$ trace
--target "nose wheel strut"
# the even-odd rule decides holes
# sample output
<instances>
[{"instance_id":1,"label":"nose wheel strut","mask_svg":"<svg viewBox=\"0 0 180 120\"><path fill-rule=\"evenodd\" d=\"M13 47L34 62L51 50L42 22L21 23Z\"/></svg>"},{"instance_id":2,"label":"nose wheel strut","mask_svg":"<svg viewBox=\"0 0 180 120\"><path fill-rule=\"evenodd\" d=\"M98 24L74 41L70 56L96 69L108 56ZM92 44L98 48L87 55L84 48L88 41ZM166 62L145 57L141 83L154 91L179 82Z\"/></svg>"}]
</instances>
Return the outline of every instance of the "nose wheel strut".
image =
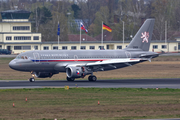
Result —
<instances>
[{"instance_id":1,"label":"nose wheel strut","mask_svg":"<svg viewBox=\"0 0 180 120\"><path fill-rule=\"evenodd\" d=\"M35 78L33 77L31 78L29 78L30 83L31 82L35 82Z\"/></svg>"},{"instance_id":2,"label":"nose wheel strut","mask_svg":"<svg viewBox=\"0 0 180 120\"><path fill-rule=\"evenodd\" d=\"M34 76L33 71L31 71L32 78L29 78L30 83L31 82L35 82L35 77L34 79L35 74Z\"/></svg>"}]
</instances>

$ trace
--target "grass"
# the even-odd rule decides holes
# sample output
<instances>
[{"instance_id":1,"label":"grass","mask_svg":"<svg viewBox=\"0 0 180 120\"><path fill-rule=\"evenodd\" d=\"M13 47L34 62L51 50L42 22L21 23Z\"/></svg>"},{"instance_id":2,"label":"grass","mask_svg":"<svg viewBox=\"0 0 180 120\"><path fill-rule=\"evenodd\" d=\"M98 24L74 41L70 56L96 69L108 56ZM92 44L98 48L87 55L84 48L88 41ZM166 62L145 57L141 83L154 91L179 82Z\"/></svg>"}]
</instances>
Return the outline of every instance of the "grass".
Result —
<instances>
[{"instance_id":1,"label":"grass","mask_svg":"<svg viewBox=\"0 0 180 120\"><path fill-rule=\"evenodd\" d=\"M44 118L53 120L55 118L69 120L73 119L82 120L96 120L123 119L128 119L161 118L175 118L180 117L180 89L163 89L155 90L157 89L127 88L70 88L69 90L65 90L62 88L44 88L42 89L18 89L14 90L8 89L4 90L0 90L0 119L42 119ZM25 101L26 96L28 100L26 103ZM15 107L11 106L14 102ZM98 106L98 100L101 103Z\"/></svg>"},{"instance_id":2,"label":"grass","mask_svg":"<svg viewBox=\"0 0 180 120\"><path fill-rule=\"evenodd\" d=\"M153 61L151 62L146 62L131 66L132 67L128 67L120 69L113 70L111 71L95 72L94 75L96 75L98 79L138 79L157 78L180 78L180 74L176 71L179 71L180 69L180 57L178 56L162 56L151 60ZM26 80L31 77L31 74L28 72L22 72L13 70L9 68L8 63L14 58L0 58L0 80ZM66 73L60 73L55 75L51 78L36 78L36 80L66 80ZM87 80L88 75L83 79Z\"/></svg>"}]
</instances>

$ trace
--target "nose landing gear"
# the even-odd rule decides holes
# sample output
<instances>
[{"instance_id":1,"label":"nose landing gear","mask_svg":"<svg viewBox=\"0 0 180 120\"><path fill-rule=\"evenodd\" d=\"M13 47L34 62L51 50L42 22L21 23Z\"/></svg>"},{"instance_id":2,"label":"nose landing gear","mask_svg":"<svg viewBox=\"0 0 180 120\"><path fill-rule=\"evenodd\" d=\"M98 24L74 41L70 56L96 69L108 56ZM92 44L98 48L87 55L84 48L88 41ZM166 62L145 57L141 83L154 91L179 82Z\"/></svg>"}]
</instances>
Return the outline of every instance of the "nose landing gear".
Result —
<instances>
[{"instance_id":1,"label":"nose landing gear","mask_svg":"<svg viewBox=\"0 0 180 120\"><path fill-rule=\"evenodd\" d=\"M35 82L35 78L33 77L31 78L29 78L30 83L31 82Z\"/></svg>"},{"instance_id":2,"label":"nose landing gear","mask_svg":"<svg viewBox=\"0 0 180 120\"><path fill-rule=\"evenodd\" d=\"M29 78L30 83L31 82L35 82L35 77L34 79L35 74L34 76L33 71L31 71L32 78Z\"/></svg>"}]
</instances>

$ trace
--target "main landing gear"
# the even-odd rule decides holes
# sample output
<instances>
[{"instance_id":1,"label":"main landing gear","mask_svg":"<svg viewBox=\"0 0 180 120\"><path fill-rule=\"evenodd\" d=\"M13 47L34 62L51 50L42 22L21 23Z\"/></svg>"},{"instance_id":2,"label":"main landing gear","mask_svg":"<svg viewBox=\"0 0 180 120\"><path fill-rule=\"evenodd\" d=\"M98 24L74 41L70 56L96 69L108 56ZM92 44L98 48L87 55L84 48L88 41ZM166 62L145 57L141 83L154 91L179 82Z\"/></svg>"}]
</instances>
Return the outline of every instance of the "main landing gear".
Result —
<instances>
[{"instance_id":1,"label":"main landing gear","mask_svg":"<svg viewBox=\"0 0 180 120\"><path fill-rule=\"evenodd\" d=\"M90 75L88 78L89 81L91 81L95 82L97 79L97 77L93 75Z\"/></svg>"},{"instance_id":2,"label":"main landing gear","mask_svg":"<svg viewBox=\"0 0 180 120\"><path fill-rule=\"evenodd\" d=\"M76 78L71 78L67 77L67 81L74 81L75 79Z\"/></svg>"},{"instance_id":3,"label":"main landing gear","mask_svg":"<svg viewBox=\"0 0 180 120\"><path fill-rule=\"evenodd\" d=\"M95 82L97 79L97 77L93 75L90 75L88 78L89 81ZM74 81L75 79L76 78L71 78L67 77L67 79L66 77L67 81Z\"/></svg>"},{"instance_id":4,"label":"main landing gear","mask_svg":"<svg viewBox=\"0 0 180 120\"><path fill-rule=\"evenodd\" d=\"M31 82L35 82L35 78L33 77L31 78L29 78L30 83Z\"/></svg>"}]
</instances>

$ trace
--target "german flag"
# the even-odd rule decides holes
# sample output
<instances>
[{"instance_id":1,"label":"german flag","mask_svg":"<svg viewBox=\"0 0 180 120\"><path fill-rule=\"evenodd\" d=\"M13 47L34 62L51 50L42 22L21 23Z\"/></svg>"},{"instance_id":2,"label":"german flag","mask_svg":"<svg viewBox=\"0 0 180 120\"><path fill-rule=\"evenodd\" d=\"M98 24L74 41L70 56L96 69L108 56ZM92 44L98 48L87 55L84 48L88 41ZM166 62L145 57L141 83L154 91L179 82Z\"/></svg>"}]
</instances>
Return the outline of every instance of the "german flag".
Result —
<instances>
[{"instance_id":1,"label":"german flag","mask_svg":"<svg viewBox=\"0 0 180 120\"><path fill-rule=\"evenodd\" d=\"M103 24L103 29L108 30L106 31L112 32L112 30L109 26L104 23Z\"/></svg>"}]
</instances>

